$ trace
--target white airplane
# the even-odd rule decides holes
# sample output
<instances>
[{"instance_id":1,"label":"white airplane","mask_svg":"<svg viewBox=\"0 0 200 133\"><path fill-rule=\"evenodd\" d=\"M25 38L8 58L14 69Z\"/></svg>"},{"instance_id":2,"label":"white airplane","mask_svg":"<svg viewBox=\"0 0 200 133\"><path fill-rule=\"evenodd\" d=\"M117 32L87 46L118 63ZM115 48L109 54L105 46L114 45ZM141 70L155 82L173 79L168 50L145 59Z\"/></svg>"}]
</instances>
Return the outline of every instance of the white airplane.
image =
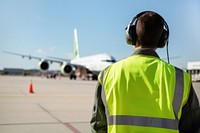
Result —
<instances>
[{"instance_id":1,"label":"white airplane","mask_svg":"<svg viewBox=\"0 0 200 133\"><path fill-rule=\"evenodd\" d=\"M45 59L44 58L28 55L21 54L12 52L4 51L4 53L6 53L14 55L22 56L22 58L36 59L39 60L38 65L40 71L43 72L47 72L49 68L49 64L53 63L59 63L61 67L61 73L64 75L70 75L70 79L76 79L77 76L81 76L87 78L91 78L94 80L96 80L98 75L100 71L112 64L116 62L115 58L114 57L107 54L97 54L89 56L82 57L81 58L79 54L78 41L77 31L78 30L74 29L74 59L69 60L67 59L60 58L54 57L49 57Z\"/></svg>"}]
</instances>

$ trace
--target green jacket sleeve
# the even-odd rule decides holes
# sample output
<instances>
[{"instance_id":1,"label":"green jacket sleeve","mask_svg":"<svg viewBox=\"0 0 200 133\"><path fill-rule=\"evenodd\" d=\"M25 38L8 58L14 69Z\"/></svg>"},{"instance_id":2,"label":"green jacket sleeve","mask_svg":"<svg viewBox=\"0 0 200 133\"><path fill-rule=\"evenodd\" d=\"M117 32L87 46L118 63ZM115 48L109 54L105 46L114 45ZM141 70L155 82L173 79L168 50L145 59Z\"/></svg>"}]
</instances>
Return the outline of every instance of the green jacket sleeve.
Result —
<instances>
[{"instance_id":1,"label":"green jacket sleeve","mask_svg":"<svg viewBox=\"0 0 200 133\"><path fill-rule=\"evenodd\" d=\"M198 99L192 85L191 86L189 98L187 102L183 108L182 111L181 119L180 120L179 129L180 133L200 133L200 107Z\"/></svg>"},{"instance_id":2,"label":"green jacket sleeve","mask_svg":"<svg viewBox=\"0 0 200 133\"><path fill-rule=\"evenodd\" d=\"M92 133L107 133L107 123L106 119L105 108L101 98L101 94L102 88L101 84L98 81L95 94L93 110L92 117L90 122Z\"/></svg>"}]
</instances>

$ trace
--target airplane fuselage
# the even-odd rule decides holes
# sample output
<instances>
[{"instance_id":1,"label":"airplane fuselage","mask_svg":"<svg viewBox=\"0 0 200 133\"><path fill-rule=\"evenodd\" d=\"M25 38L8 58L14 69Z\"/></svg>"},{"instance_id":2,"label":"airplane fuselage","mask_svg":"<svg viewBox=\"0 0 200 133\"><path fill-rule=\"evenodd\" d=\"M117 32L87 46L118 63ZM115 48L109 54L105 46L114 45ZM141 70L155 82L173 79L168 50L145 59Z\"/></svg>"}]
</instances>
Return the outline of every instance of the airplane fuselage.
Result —
<instances>
[{"instance_id":1,"label":"airplane fuselage","mask_svg":"<svg viewBox=\"0 0 200 133\"><path fill-rule=\"evenodd\" d=\"M107 54L97 54L95 55L87 56L80 58L71 60L71 63L74 64L80 65L85 67L91 71L100 71L104 69L115 62L115 59L111 56Z\"/></svg>"}]
</instances>

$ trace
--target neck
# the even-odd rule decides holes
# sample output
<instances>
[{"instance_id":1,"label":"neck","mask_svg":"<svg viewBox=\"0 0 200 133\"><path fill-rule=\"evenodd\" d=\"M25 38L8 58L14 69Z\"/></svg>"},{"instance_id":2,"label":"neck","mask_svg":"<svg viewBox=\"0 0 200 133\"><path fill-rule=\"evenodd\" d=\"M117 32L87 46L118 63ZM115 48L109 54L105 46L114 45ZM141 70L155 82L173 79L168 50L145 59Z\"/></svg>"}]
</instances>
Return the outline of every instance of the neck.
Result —
<instances>
[{"instance_id":1,"label":"neck","mask_svg":"<svg viewBox=\"0 0 200 133\"><path fill-rule=\"evenodd\" d=\"M136 46L135 45L134 50L138 50L143 48L148 49L154 50L154 51L158 48L151 48L143 47L140 45L141 46Z\"/></svg>"},{"instance_id":2,"label":"neck","mask_svg":"<svg viewBox=\"0 0 200 133\"><path fill-rule=\"evenodd\" d=\"M145 55L154 56L159 58L159 57L155 50L154 50L150 48L137 48L139 49L135 50L133 55L139 55L137 54Z\"/></svg>"}]
</instances>

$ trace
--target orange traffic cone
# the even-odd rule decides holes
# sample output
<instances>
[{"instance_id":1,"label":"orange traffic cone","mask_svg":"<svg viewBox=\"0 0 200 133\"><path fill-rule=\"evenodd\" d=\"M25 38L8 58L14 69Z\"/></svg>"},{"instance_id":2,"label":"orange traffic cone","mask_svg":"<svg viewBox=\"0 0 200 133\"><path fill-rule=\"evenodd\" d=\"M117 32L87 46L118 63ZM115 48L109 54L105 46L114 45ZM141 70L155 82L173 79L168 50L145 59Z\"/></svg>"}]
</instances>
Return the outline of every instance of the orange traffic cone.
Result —
<instances>
[{"instance_id":1,"label":"orange traffic cone","mask_svg":"<svg viewBox=\"0 0 200 133\"><path fill-rule=\"evenodd\" d=\"M58 80L61 80L61 75L59 73L57 77L58 77Z\"/></svg>"},{"instance_id":2,"label":"orange traffic cone","mask_svg":"<svg viewBox=\"0 0 200 133\"><path fill-rule=\"evenodd\" d=\"M32 80L31 79L29 86L29 93L34 93L33 88Z\"/></svg>"}]
</instances>

